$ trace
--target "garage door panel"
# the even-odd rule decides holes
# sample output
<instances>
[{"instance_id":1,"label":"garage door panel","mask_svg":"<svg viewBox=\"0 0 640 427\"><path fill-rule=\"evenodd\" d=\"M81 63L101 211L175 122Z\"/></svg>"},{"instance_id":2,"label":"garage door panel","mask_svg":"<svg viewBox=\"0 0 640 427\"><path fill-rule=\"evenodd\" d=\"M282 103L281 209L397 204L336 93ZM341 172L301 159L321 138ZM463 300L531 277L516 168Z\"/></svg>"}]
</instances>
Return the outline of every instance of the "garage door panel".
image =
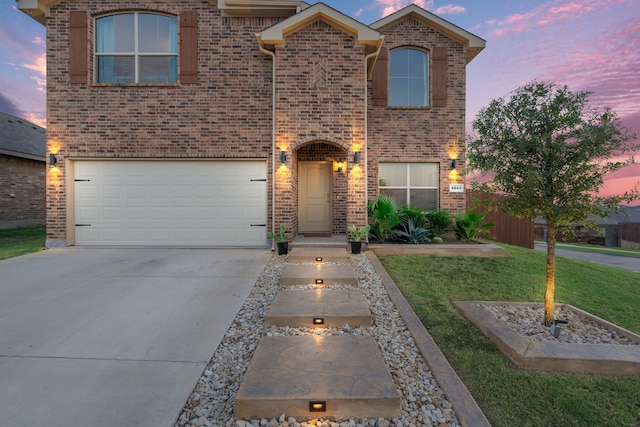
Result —
<instances>
[{"instance_id":1,"label":"garage door panel","mask_svg":"<svg viewBox=\"0 0 640 427\"><path fill-rule=\"evenodd\" d=\"M86 245L176 245L264 247L266 243L266 227L251 227L251 224L266 224L266 176L267 170L265 161L75 161L75 179L89 179L90 181L76 182L75 214L77 224L82 219L91 222L91 227L76 227L76 243ZM258 182L250 182L251 178L262 180Z\"/></svg>"}]
</instances>

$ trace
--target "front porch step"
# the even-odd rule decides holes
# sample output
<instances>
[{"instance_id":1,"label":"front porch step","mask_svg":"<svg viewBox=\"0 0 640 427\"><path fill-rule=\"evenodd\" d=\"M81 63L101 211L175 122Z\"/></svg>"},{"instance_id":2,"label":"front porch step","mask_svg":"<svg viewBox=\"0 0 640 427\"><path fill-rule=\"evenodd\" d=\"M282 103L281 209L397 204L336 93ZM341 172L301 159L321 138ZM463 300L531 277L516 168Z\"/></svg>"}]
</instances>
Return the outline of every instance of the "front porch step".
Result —
<instances>
[{"instance_id":1,"label":"front porch step","mask_svg":"<svg viewBox=\"0 0 640 427\"><path fill-rule=\"evenodd\" d=\"M331 417L338 419L363 418L393 418L401 415L401 397L394 384L375 341L372 337L354 336L283 336L279 337L263 337L260 341L241 384L233 406L236 419L277 418L284 412L287 416L310 418Z\"/></svg>"},{"instance_id":2,"label":"front porch step","mask_svg":"<svg viewBox=\"0 0 640 427\"><path fill-rule=\"evenodd\" d=\"M310 237L302 235L297 235L294 239L290 244L290 247L295 248L310 247L343 248L347 248L348 246L346 235L342 234L343 235L334 235L330 237Z\"/></svg>"},{"instance_id":3,"label":"front porch step","mask_svg":"<svg viewBox=\"0 0 640 427\"><path fill-rule=\"evenodd\" d=\"M358 286L358 281L355 272L351 265L346 265L318 263L313 265L297 264L287 264L284 269L280 277L279 282L280 286L305 285L309 284L326 285L340 284Z\"/></svg>"},{"instance_id":4,"label":"front porch step","mask_svg":"<svg viewBox=\"0 0 640 427\"><path fill-rule=\"evenodd\" d=\"M320 327L326 328L335 327L341 327L347 324L351 326L372 326L372 317L366 299L360 290L328 290L324 289L310 290L293 290L281 289L277 294L267 314L265 321L265 326Z\"/></svg>"},{"instance_id":5,"label":"front porch step","mask_svg":"<svg viewBox=\"0 0 640 427\"><path fill-rule=\"evenodd\" d=\"M287 261L290 263L326 262L343 263L349 263L350 261L349 254L345 248L317 247L296 247L291 250ZM321 258L321 261L317 261L316 258Z\"/></svg>"}]
</instances>

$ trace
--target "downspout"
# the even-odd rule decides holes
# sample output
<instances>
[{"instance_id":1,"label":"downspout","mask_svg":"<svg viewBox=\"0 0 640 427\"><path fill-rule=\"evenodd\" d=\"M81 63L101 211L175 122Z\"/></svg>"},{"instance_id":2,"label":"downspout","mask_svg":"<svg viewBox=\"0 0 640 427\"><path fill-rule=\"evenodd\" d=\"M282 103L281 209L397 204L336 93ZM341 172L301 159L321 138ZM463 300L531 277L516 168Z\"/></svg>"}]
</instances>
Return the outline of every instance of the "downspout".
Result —
<instances>
[{"instance_id":1,"label":"downspout","mask_svg":"<svg viewBox=\"0 0 640 427\"><path fill-rule=\"evenodd\" d=\"M260 51L272 57L272 80L273 84L272 91L272 207L272 231L276 233L275 222L275 214L276 210L275 206L276 176L276 132L275 128L276 124L276 78L275 74L276 70L275 57L275 53L264 48L260 42L259 35L256 34L259 44ZM275 252L275 240L272 239L272 245L271 250Z\"/></svg>"},{"instance_id":2,"label":"downspout","mask_svg":"<svg viewBox=\"0 0 640 427\"><path fill-rule=\"evenodd\" d=\"M365 208L365 213L367 212L366 205L367 207L368 189L368 158L367 151L368 143L368 101L368 79L367 66L369 58L376 57L379 55L384 39L382 35L376 51L370 54L365 56L365 61L364 86L365 90L364 103L364 145L363 149L364 153L363 158L365 174L364 175ZM368 222L368 217L365 221Z\"/></svg>"}]
</instances>

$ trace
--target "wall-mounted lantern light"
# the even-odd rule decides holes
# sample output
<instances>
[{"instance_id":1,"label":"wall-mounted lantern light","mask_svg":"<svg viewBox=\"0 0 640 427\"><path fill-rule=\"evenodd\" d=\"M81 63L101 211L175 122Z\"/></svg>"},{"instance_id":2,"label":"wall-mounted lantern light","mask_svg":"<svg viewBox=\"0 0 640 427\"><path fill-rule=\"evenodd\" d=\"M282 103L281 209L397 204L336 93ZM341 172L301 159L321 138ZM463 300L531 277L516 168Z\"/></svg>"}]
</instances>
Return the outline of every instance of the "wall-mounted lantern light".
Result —
<instances>
[{"instance_id":1,"label":"wall-mounted lantern light","mask_svg":"<svg viewBox=\"0 0 640 427\"><path fill-rule=\"evenodd\" d=\"M344 168L343 162L338 162L338 165L337 170L340 174L343 170L343 166Z\"/></svg>"},{"instance_id":2,"label":"wall-mounted lantern light","mask_svg":"<svg viewBox=\"0 0 640 427\"><path fill-rule=\"evenodd\" d=\"M360 153L361 152L357 151L355 152L354 153L354 164L359 164L360 158Z\"/></svg>"},{"instance_id":3,"label":"wall-mounted lantern light","mask_svg":"<svg viewBox=\"0 0 640 427\"><path fill-rule=\"evenodd\" d=\"M453 159L451 163L451 167L454 169L456 168L457 164L457 160L455 159Z\"/></svg>"},{"instance_id":4,"label":"wall-mounted lantern light","mask_svg":"<svg viewBox=\"0 0 640 427\"><path fill-rule=\"evenodd\" d=\"M282 164L286 163L286 151L281 151L280 154L280 161Z\"/></svg>"},{"instance_id":5,"label":"wall-mounted lantern light","mask_svg":"<svg viewBox=\"0 0 640 427\"><path fill-rule=\"evenodd\" d=\"M55 155L52 153L50 153L49 158L49 165L50 167L54 167L57 163L57 159Z\"/></svg>"}]
</instances>

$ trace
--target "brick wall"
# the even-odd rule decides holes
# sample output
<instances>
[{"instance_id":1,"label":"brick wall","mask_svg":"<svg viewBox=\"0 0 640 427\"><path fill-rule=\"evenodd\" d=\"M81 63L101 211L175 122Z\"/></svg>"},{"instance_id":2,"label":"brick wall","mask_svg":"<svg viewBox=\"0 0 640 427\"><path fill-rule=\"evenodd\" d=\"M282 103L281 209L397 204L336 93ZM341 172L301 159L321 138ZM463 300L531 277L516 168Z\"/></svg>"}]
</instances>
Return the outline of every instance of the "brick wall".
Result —
<instances>
[{"instance_id":1,"label":"brick wall","mask_svg":"<svg viewBox=\"0 0 640 427\"><path fill-rule=\"evenodd\" d=\"M82 2L61 2L52 7L47 21L48 151L56 153L59 161L56 173L47 173L47 238L55 240L66 240L67 202L64 184L68 173L64 159L120 158L268 158L268 181L272 182L272 132L275 126L276 158L280 149L288 152L285 166L275 160L277 205L275 221L268 208L268 223L285 223L290 233L297 230L297 163L309 145L327 142L332 148L331 156L338 154L347 161L344 183L334 182L334 232L342 232L347 224L361 225L366 222L366 199L377 196L377 166L379 161L431 161L440 163L440 207L456 212L464 209L464 194L448 194L450 163L448 151L464 140L465 64L462 45L410 18L384 31L387 48L405 45L417 46L428 50L436 46L447 46L449 83L447 107L418 109L371 107L371 88L366 86L363 48L349 35L322 21L317 21L287 36L285 46L276 48L276 123L272 123L272 58L259 50L255 34L277 23L281 18L223 18L213 2L186 0L142 0L135 3L135 10L167 13L177 16L183 11L196 10L198 15L198 84L93 85L94 59L91 53L94 34L93 19L105 13L132 10L130 1L86 0ZM88 75L86 84L70 84L69 25L70 11L87 11ZM353 151L367 149L360 166L353 164ZM368 116L368 140L365 144L365 112ZM268 204L271 208L272 187L268 185ZM461 154L458 169L462 170L465 158ZM366 156L368 175L363 163Z\"/></svg>"},{"instance_id":2,"label":"brick wall","mask_svg":"<svg viewBox=\"0 0 640 427\"><path fill-rule=\"evenodd\" d=\"M0 200L0 228L37 224L43 224L45 220L45 162L4 155L0 155Z\"/></svg>"},{"instance_id":3,"label":"brick wall","mask_svg":"<svg viewBox=\"0 0 640 427\"><path fill-rule=\"evenodd\" d=\"M198 83L191 85L97 85L92 83L94 61L90 51L88 84L70 84L69 65L69 12L75 10L87 11L88 17L88 39L93 40L93 18L107 12L131 10L131 1L88 0L83 2L61 2L51 8L51 15L47 22L48 71L47 128L49 151L58 153L59 175L50 178L47 193L49 208L47 219L48 239L65 239L66 208L64 183L66 158L262 158L271 159L272 130L272 100L271 59L260 51L254 34L278 22L279 18L224 18L210 1L156 1L142 0L135 3L135 10L161 12L176 15L185 10L198 10Z\"/></svg>"},{"instance_id":4,"label":"brick wall","mask_svg":"<svg viewBox=\"0 0 640 427\"><path fill-rule=\"evenodd\" d=\"M276 193L285 197L277 197L278 215L276 222L283 222L293 230L297 230L297 191L295 153L298 160L309 157L320 141L330 141L330 145L334 147L330 153L317 153L325 160L339 156L345 163L344 178L337 183L334 172L334 207L333 232L344 233L348 224L363 225L366 221L366 206L363 176L357 177L353 172L353 146L358 145L363 146L365 118L365 89L364 48L358 45L353 37L319 19L287 37L285 47L276 49L276 145L287 152L288 165L293 173L282 172L281 178L276 181L277 188Z\"/></svg>"},{"instance_id":5,"label":"brick wall","mask_svg":"<svg viewBox=\"0 0 640 427\"><path fill-rule=\"evenodd\" d=\"M465 193L449 193L449 183L464 183L461 172L464 168L465 157L460 144L464 144L465 136L465 89L466 67L464 48L461 44L412 18L408 18L381 32L386 36L384 44L390 51L398 47L416 47L429 52L435 47L446 47L448 55L447 62L447 72L448 82L446 107L380 107L372 105L372 88L369 86L367 163L368 167L368 198L375 199L378 193L378 162L434 162L440 164L440 179L439 208L455 212L463 212L465 207ZM450 151L457 151L457 162L456 173L452 174Z\"/></svg>"}]
</instances>

